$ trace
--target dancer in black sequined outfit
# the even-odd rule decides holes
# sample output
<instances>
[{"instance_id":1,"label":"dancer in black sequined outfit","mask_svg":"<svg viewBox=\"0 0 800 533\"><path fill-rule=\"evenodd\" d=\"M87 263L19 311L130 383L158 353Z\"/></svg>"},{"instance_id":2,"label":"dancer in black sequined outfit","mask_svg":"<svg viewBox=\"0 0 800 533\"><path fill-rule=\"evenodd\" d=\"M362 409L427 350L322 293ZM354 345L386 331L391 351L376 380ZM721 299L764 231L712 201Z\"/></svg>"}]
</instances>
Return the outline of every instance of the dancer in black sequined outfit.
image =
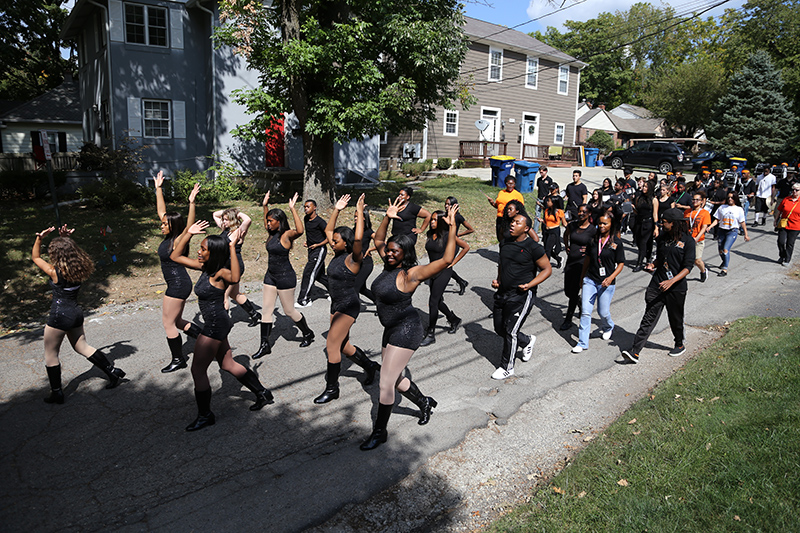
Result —
<instances>
[{"instance_id":1,"label":"dancer in black sequined outfit","mask_svg":"<svg viewBox=\"0 0 800 533\"><path fill-rule=\"evenodd\" d=\"M64 404L64 396L61 384L60 346L66 336L75 351L81 354L106 374L109 380L108 389L116 387L125 373L108 361L104 354L87 343L83 326L84 319L82 310L76 302L81 285L94 270L94 261L69 237L74 232L65 225L59 229L60 236L51 242L48 248L51 263L46 261L41 256L41 240L56 228L50 227L36 234L36 238L32 251L32 259L35 265L49 276L53 295L49 319L44 329L45 363L51 391L49 396L43 400L48 403Z\"/></svg>"},{"instance_id":2,"label":"dancer in black sequined outfit","mask_svg":"<svg viewBox=\"0 0 800 533\"><path fill-rule=\"evenodd\" d=\"M273 401L273 395L260 382L256 374L234 360L227 336L231 328L230 320L224 307L225 291L230 284L239 282L240 268L236 255L235 244L239 238L239 230L232 231L229 241L218 235L207 236L201 243L196 258L192 259L182 255L181 251L188 246L193 235L204 234L209 223L201 221L192 225L180 238L171 255L172 260L186 267L203 272L195 287L198 303L205 324L196 342L191 368L198 411L198 417L186 427L186 431L194 431L215 424L215 417L210 408L211 398L211 387L206 370L214 359L222 369L230 373L241 383L255 394L257 401L249 408L254 411ZM230 260L230 268L225 267Z\"/></svg>"},{"instance_id":3,"label":"dancer in black sequined outfit","mask_svg":"<svg viewBox=\"0 0 800 533\"><path fill-rule=\"evenodd\" d=\"M250 217L236 208L227 208L229 209L219 210L213 213L213 217L217 226L221 228L222 232L220 235L227 239L234 230L239 229L239 238L236 244L236 254L240 267L241 276L243 276L245 271L245 266L241 252L243 244L252 221ZM230 300L234 300L240 307L246 311L250 319L248 325L250 327L254 327L260 323L261 319L261 314L257 311L252 303L248 299L246 295L240 292L238 283L230 285L226 291L225 306L226 311L230 308Z\"/></svg>"}]
</instances>

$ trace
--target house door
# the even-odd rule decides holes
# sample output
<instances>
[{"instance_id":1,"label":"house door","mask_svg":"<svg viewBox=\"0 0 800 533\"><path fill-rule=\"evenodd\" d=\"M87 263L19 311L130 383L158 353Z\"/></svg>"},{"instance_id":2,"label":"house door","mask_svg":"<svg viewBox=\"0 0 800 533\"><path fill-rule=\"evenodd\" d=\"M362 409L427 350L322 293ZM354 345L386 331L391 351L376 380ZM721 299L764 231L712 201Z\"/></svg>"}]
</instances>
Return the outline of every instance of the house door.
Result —
<instances>
[{"instance_id":1,"label":"house door","mask_svg":"<svg viewBox=\"0 0 800 533\"><path fill-rule=\"evenodd\" d=\"M482 108L481 117L484 120L488 121L490 124L483 132L481 140L492 141L498 141L500 136L499 134L500 118L500 110L498 109Z\"/></svg>"},{"instance_id":2,"label":"house door","mask_svg":"<svg viewBox=\"0 0 800 533\"><path fill-rule=\"evenodd\" d=\"M538 120L540 115L536 114L524 114L523 119L522 134L523 144L538 145L539 127Z\"/></svg>"}]
</instances>

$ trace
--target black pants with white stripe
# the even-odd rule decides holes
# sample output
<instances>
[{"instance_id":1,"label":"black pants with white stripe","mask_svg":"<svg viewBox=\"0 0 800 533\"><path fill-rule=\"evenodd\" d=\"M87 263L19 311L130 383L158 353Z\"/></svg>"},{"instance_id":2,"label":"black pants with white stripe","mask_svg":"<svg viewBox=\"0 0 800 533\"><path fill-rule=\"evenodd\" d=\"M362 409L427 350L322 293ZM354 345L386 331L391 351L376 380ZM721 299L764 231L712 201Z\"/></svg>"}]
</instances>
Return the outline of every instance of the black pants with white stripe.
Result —
<instances>
[{"instance_id":1,"label":"black pants with white stripe","mask_svg":"<svg viewBox=\"0 0 800 533\"><path fill-rule=\"evenodd\" d=\"M518 347L527 345L531 338L520 331L533 306L534 296L531 291L524 291L515 290L504 292L499 291L494 295L493 310L494 331L504 339L503 349L500 367L509 370L513 369L515 357Z\"/></svg>"},{"instance_id":2,"label":"black pants with white stripe","mask_svg":"<svg viewBox=\"0 0 800 533\"><path fill-rule=\"evenodd\" d=\"M681 346L684 342L684 314L685 302L687 293L670 290L662 292L657 286L648 286L645 292L645 300L646 308L639 327L635 335L632 348L632 353L639 355L645 346L648 339L658 322L664 308L666 308L669 324L673 334L675 346Z\"/></svg>"},{"instance_id":3,"label":"black pants with white stripe","mask_svg":"<svg viewBox=\"0 0 800 533\"><path fill-rule=\"evenodd\" d=\"M310 291L316 281L328 288L328 279L325 270L324 264L327 251L327 246L321 246L308 251L308 261L303 271L301 286L297 302L304 303L309 301Z\"/></svg>"}]
</instances>

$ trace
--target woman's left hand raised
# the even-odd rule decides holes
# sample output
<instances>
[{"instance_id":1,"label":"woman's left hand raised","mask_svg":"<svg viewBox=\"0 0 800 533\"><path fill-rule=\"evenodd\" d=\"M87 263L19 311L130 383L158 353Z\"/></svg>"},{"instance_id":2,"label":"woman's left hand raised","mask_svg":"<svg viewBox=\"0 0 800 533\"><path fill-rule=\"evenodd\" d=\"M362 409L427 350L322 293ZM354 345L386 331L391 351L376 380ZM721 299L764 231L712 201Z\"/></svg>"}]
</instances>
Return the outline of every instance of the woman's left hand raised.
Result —
<instances>
[{"instance_id":1,"label":"woman's left hand raised","mask_svg":"<svg viewBox=\"0 0 800 533\"><path fill-rule=\"evenodd\" d=\"M206 221L200 220L202 221L195 222L192 226L188 228L188 233L192 235L197 235L206 233L205 230L210 224Z\"/></svg>"}]
</instances>

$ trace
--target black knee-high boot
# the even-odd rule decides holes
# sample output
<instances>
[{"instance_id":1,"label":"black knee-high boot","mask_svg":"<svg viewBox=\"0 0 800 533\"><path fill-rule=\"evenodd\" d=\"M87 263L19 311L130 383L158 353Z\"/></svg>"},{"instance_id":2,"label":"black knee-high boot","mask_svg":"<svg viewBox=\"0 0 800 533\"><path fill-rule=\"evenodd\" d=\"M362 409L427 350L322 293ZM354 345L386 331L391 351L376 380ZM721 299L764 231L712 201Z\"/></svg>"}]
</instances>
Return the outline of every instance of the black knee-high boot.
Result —
<instances>
[{"instance_id":1,"label":"black knee-high boot","mask_svg":"<svg viewBox=\"0 0 800 533\"><path fill-rule=\"evenodd\" d=\"M93 355L87 359L104 372L107 376L110 382L105 388L110 389L115 388L119 383L120 379L125 376L125 372L118 368L108 361L104 354L100 351L96 350Z\"/></svg>"},{"instance_id":2,"label":"black knee-high boot","mask_svg":"<svg viewBox=\"0 0 800 533\"><path fill-rule=\"evenodd\" d=\"M193 323L191 323L189 329L184 331L185 334L189 337L196 339L202 331L202 329L197 325Z\"/></svg>"},{"instance_id":3,"label":"black knee-high boot","mask_svg":"<svg viewBox=\"0 0 800 533\"><path fill-rule=\"evenodd\" d=\"M315 404L323 404L338 398L340 393L338 379L341 367L341 363L335 363L327 362L326 381L326 387L324 392L313 400Z\"/></svg>"},{"instance_id":4,"label":"black knee-high boot","mask_svg":"<svg viewBox=\"0 0 800 533\"><path fill-rule=\"evenodd\" d=\"M199 390L195 389L195 396L198 409L198 417L184 429L187 431L195 431L215 424L215 417L213 413L210 409L212 392L210 388L205 390Z\"/></svg>"},{"instance_id":5,"label":"black knee-high boot","mask_svg":"<svg viewBox=\"0 0 800 533\"><path fill-rule=\"evenodd\" d=\"M420 343L421 347L427 346L436 342L435 337L435 326L429 326L423 338Z\"/></svg>"},{"instance_id":6,"label":"black knee-high boot","mask_svg":"<svg viewBox=\"0 0 800 533\"><path fill-rule=\"evenodd\" d=\"M302 333L303 339L299 346L302 347L306 347L310 345L313 341L315 336L313 331L308 327L305 316L301 315L301 319L294 323L298 326L298 327Z\"/></svg>"},{"instance_id":7,"label":"black knee-high boot","mask_svg":"<svg viewBox=\"0 0 800 533\"><path fill-rule=\"evenodd\" d=\"M413 381L410 381L410 385L408 391L401 391L401 394L415 404L420 408L420 419L418 422L419 425L423 425L427 424L430 418L432 408L435 408L438 404L433 398L424 396Z\"/></svg>"},{"instance_id":8,"label":"black knee-high boot","mask_svg":"<svg viewBox=\"0 0 800 533\"><path fill-rule=\"evenodd\" d=\"M373 383L376 372L380 370L381 367L379 363L370 360L360 347L355 346L355 353L350 356L346 356L349 358L357 365L364 369L366 377L365 376L364 385L369 385Z\"/></svg>"},{"instance_id":9,"label":"black knee-high boot","mask_svg":"<svg viewBox=\"0 0 800 533\"><path fill-rule=\"evenodd\" d=\"M254 327L260 323L261 319L261 315L255 308L252 302L245 300L247 301L240 306L248 313L250 320L247 327Z\"/></svg>"},{"instance_id":10,"label":"black knee-high boot","mask_svg":"<svg viewBox=\"0 0 800 533\"><path fill-rule=\"evenodd\" d=\"M173 338L167 338L168 345L171 353L172 358L170 364L160 370L163 373L169 373L187 367L186 359L182 352L182 340L180 336Z\"/></svg>"},{"instance_id":11,"label":"black knee-high boot","mask_svg":"<svg viewBox=\"0 0 800 533\"><path fill-rule=\"evenodd\" d=\"M377 415L371 435L360 445L360 449L364 451L371 450L386 442L388 435L386 428L393 408L393 404L386 405L379 402Z\"/></svg>"},{"instance_id":12,"label":"black knee-high boot","mask_svg":"<svg viewBox=\"0 0 800 533\"><path fill-rule=\"evenodd\" d=\"M254 411L262 409L264 406L273 402L273 394L261 384L256 374L251 369L247 369L246 374L242 377L237 379L238 381L256 395L256 400L254 404L250 406L249 410Z\"/></svg>"},{"instance_id":13,"label":"black knee-high boot","mask_svg":"<svg viewBox=\"0 0 800 533\"><path fill-rule=\"evenodd\" d=\"M50 395L43 400L47 403L64 404L64 395L61 386L61 368L60 364L55 366L46 366L46 369L50 386Z\"/></svg>"},{"instance_id":14,"label":"black knee-high boot","mask_svg":"<svg viewBox=\"0 0 800 533\"><path fill-rule=\"evenodd\" d=\"M273 325L273 323L267 323L261 322L261 339L260 346L257 352L251 356L254 359L258 359L266 355L271 353L271 347L269 339Z\"/></svg>"}]
</instances>

